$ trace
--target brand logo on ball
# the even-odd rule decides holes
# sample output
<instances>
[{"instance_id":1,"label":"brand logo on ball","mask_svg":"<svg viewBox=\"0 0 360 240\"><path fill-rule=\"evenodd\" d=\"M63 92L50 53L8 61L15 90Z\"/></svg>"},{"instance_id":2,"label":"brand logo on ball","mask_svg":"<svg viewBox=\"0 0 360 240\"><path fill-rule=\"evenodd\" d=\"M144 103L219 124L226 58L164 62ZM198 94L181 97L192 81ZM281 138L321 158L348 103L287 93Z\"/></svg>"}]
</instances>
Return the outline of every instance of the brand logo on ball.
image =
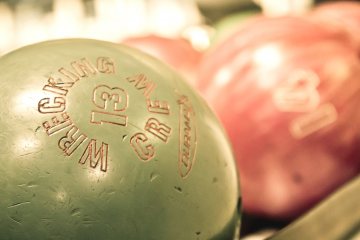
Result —
<instances>
[{"instance_id":1,"label":"brand logo on ball","mask_svg":"<svg viewBox=\"0 0 360 240\"><path fill-rule=\"evenodd\" d=\"M186 96L181 96L178 102L180 107L179 134L179 160L178 165L179 169L179 173L182 178L184 178L188 176L194 164L197 145L197 143L195 113L189 100Z\"/></svg>"}]
</instances>

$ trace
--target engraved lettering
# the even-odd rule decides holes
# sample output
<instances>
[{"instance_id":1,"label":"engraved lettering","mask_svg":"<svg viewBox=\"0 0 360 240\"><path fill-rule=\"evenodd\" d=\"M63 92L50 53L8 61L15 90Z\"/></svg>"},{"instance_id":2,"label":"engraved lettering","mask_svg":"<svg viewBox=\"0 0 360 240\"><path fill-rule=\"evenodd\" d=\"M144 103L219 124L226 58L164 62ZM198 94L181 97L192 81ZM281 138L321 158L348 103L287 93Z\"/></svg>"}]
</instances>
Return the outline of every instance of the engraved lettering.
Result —
<instances>
[{"instance_id":1,"label":"engraved lettering","mask_svg":"<svg viewBox=\"0 0 360 240\"><path fill-rule=\"evenodd\" d=\"M155 154L154 149L154 147L150 144L145 145L148 140L147 136L145 134L141 133L137 133L131 137L130 142L130 143L136 154L139 158L140 159L144 161L148 161L153 158Z\"/></svg>"},{"instance_id":2,"label":"engraved lettering","mask_svg":"<svg viewBox=\"0 0 360 240\"><path fill-rule=\"evenodd\" d=\"M165 101L153 100L148 99L146 100L147 106L148 111L154 113L165 114L169 115L170 113L170 108L169 104Z\"/></svg>"},{"instance_id":3,"label":"engraved lettering","mask_svg":"<svg viewBox=\"0 0 360 240\"><path fill-rule=\"evenodd\" d=\"M155 118L150 118L147 122L145 126L145 130L152 134L161 140L166 143L171 133L171 128L165 124L161 123L160 121Z\"/></svg>"},{"instance_id":4,"label":"engraved lettering","mask_svg":"<svg viewBox=\"0 0 360 240\"><path fill-rule=\"evenodd\" d=\"M336 108L331 104L326 104L321 106L315 111L307 114L296 119L291 123L290 128L290 132L293 137L299 139L303 138L329 125L336 122L338 116Z\"/></svg>"},{"instance_id":5,"label":"engraved lettering","mask_svg":"<svg viewBox=\"0 0 360 240\"><path fill-rule=\"evenodd\" d=\"M316 88L319 85L320 81L318 77L314 72L310 71L296 71L289 79L285 84L274 91L273 99L275 104L280 111L289 112L306 112L314 110L319 105L320 101L320 97L318 92Z\"/></svg>"},{"instance_id":6,"label":"engraved lettering","mask_svg":"<svg viewBox=\"0 0 360 240\"><path fill-rule=\"evenodd\" d=\"M73 125L70 130L66 133L66 135L59 140L58 145L60 149L62 149L65 154L69 156L84 142L87 138L84 134L80 133L79 129L75 126Z\"/></svg>"},{"instance_id":7,"label":"engraved lettering","mask_svg":"<svg viewBox=\"0 0 360 240\"><path fill-rule=\"evenodd\" d=\"M108 171L107 170L108 153L109 145L103 142L101 143L101 147L97 148L97 142L95 139L91 139L85 150L82 155L78 163L85 164L87 160L88 161L90 162L90 167L95 168L100 164L100 170L104 172Z\"/></svg>"},{"instance_id":8,"label":"engraved lettering","mask_svg":"<svg viewBox=\"0 0 360 240\"><path fill-rule=\"evenodd\" d=\"M110 74L115 73L115 65L114 61L110 58L106 57L99 57L97 60L97 68L99 72L104 73Z\"/></svg>"},{"instance_id":9,"label":"engraved lettering","mask_svg":"<svg viewBox=\"0 0 360 240\"><path fill-rule=\"evenodd\" d=\"M143 90L143 95L148 98L152 92L156 87L156 83L153 82L153 81L143 74L140 74L130 77L127 78L127 81L133 84L137 90Z\"/></svg>"},{"instance_id":10,"label":"engraved lettering","mask_svg":"<svg viewBox=\"0 0 360 240\"><path fill-rule=\"evenodd\" d=\"M43 91L56 95L41 99L38 103L38 111L41 113L59 113L59 115L54 116L48 121L43 122L43 126L47 135L50 136L62 132L58 141L58 146L67 156L71 156L81 145L86 143L87 146L79 160L79 164L84 164L88 161L91 168L100 168L101 171L106 172L108 168L108 153L109 147L107 143L99 142L95 139L88 140L87 136L80 132L79 128L72 122L66 110L66 96L75 83L83 78L92 76L98 73L110 74L115 72L115 63L111 58L105 57L100 57L96 58L95 65L85 57L71 62L69 67L60 67L55 74L51 74L48 78L46 83L43 87ZM128 95L122 88L112 88L102 85L94 90L92 99L97 109L91 110L91 121L96 124L109 123L127 126L127 117L124 112L128 106ZM146 156L151 158L151 151L145 152L148 150L153 150L152 146L143 148L142 141L146 143L146 139L141 136L137 136L133 141L139 152L143 154L142 157ZM148 83L144 82L138 83L137 88L142 89Z\"/></svg>"},{"instance_id":11,"label":"engraved lettering","mask_svg":"<svg viewBox=\"0 0 360 240\"><path fill-rule=\"evenodd\" d=\"M43 126L46 132L49 136L58 132L71 125L72 125L72 123L67 113L63 113L59 116L61 119L61 120L56 116L51 119L51 122L47 121L46 120L43 124Z\"/></svg>"},{"instance_id":12,"label":"engraved lettering","mask_svg":"<svg viewBox=\"0 0 360 240\"><path fill-rule=\"evenodd\" d=\"M91 116L91 123L98 124L102 124L106 123L111 124L125 126L127 125L127 116L105 112L96 111L92 111Z\"/></svg>"},{"instance_id":13,"label":"engraved lettering","mask_svg":"<svg viewBox=\"0 0 360 240\"><path fill-rule=\"evenodd\" d=\"M185 147L190 148L191 146L191 129L192 131L190 124L191 126L191 115L190 117L191 112L189 111L184 113L184 134L184 146L187 146Z\"/></svg>"},{"instance_id":14,"label":"engraved lettering","mask_svg":"<svg viewBox=\"0 0 360 240\"><path fill-rule=\"evenodd\" d=\"M82 59L75 61L72 62L71 65L76 72L80 77L87 77L91 75L95 75L97 72L97 71L93 65L85 58L82 58Z\"/></svg>"},{"instance_id":15,"label":"engraved lettering","mask_svg":"<svg viewBox=\"0 0 360 240\"><path fill-rule=\"evenodd\" d=\"M102 109L108 109L111 111L123 111L127 108L128 104L128 98L127 94L123 89L115 87L116 88L112 88L108 86L104 85L100 85L95 88L93 92L93 101L96 106Z\"/></svg>"},{"instance_id":16,"label":"engraved lettering","mask_svg":"<svg viewBox=\"0 0 360 240\"><path fill-rule=\"evenodd\" d=\"M189 100L186 96L181 96L177 103L180 105L179 134L179 154L178 169L179 173L182 178L186 178L189 174L192 168L195 161L196 152L197 146L197 139L196 124L195 113Z\"/></svg>"},{"instance_id":17,"label":"engraved lettering","mask_svg":"<svg viewBox=\"0 0 360 240\"><path fill-rule=\"evenodd\" d=\"M49 77L48 82L48 84L43 87L43 90L46 91L54 93L60 95L66 96L68 92L68 89L72 87L74 83L72 82L63 82L62 79L55 80L53 77Z\"/></svg>"},{"instance_id":18,"label":"engraved lettering","mask_svg":"<svg viewBox=\"0 0 360 240\"><path fill-rule=\"evenodd\" d=\"M73 82L75 82L81 79L80 78L80 77L74 73L69 71L68 70L64 68L61 68L57 71L67 78Z\"/></svg>"},{"instance_id":19,"label":"engraved lettering","mask_svg":"<svg viewBox=\"0 0 360 240\"><path fill-rule=\"evenodd\" d=\"M190 114L192 110L190 111L186 111L185 109L184 113L183 118L184 116L184 127L183 129L184 133L183 140L183 144L184 148L183 148L182 162L187 169L191 164L191 160L190 156L192 135L191 130L192 130L190 124L191 126L191 118Z\"/></svg>"},{"instance_id":20,"label":"engraved lettering","mask_svg":"<svg viewBox=\"0 0 360 240\"><path fill-rule=\"evenodd\" d=\"M124 111L128 106L128 95L123 89L119 88L111 88L105 85L100 85L95 88L93 92L93 101L96 106L102 110L100 111L98 110L92 111L91 118L91 122L97 124L108 123L120 125L125 126L127 125L127 116L119 113Z\"/></svg>"},{"instance_id":21,"label":"engraved lettering","mask_svg":"<svg viewBox=\"0 0 360 240\"><path fill-rule=\"evenodd\" d=\"M41 113L57 113L62 112L65 110L66 106L66 102L65 98L61 97L56 97L54 98L44 98L39 101L38 106L38 111Z\"/></svg>"}]
</instances>

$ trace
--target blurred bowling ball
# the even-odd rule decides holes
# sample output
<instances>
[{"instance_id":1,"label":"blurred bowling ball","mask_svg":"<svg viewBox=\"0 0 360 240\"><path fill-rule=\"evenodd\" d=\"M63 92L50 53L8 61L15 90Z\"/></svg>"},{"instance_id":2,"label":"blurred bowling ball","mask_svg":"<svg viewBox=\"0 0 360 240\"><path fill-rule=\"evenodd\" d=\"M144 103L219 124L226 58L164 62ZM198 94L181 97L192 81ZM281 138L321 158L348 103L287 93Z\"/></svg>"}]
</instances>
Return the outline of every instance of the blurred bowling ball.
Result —
<instances>
[{"instance_id":1,"label":"blurred bowling ball","mask_svg":"<svg viewBox=\"0 0 360 240\"><path fill-rule=\"evenodd\" d=\"M199 63L202 56L202 52L198 51L192 46L190 42L185 39L181 38L172 38L164 37L156 35L146 35L144 36L135 36L124 39L122 43L127 45L141 50L155 57L168 64L175 69L186 78L191 85L195 85L196 75L197 68Z\"/></svg>"},{"instance_id":2,"label":"blurred bowling ball","mask_svg":"<svg viewBox=\"0 0 360 240\"><path fill-rule=\"evenodd\" d=\"M290 17L268 18L263 17L252 22L221 43L205 56L199 70L199 89L220 117L230 137L237 157L243 197L244 210L249 213L281 219L290 219L302 213L335 189L358 173L360 168L360 113L358 109L360 101L360 64L356 47L344 32L301 17Z\"/></svg>"},{"instance_id":3,"label":"blurred bowling ball","mask_svg":"<svg viewBox=\"0 0 360 240\"><path fill-rule=\"evenodd\" d=\"M331 24L335 27L338 27L346 29L350 35L354 38L358 47L360 53L360 34L359 36L360 28L360 2L356 1L339 1L337 2L325 2L316 6L312 12L313 16L319 21L321 21L328 25Z\"/></svg>"},{"instance_id":4,"label":"blurred bowling ball","mask_svg":"<svg viewBox=\"0 0 360 240\"><path fill-rule=\"evenodd\" d=\"M0 147L0 239L19 239L23 240L46 239L98 239L231 239L239 219L238 210L240 202L236 169L232 153L222 128L203 100L174 72L161 63L138 51L121 45L92 40L79 39L44 42L17 50L0 58L0 110Z\"/></svg>"}]
</instances>

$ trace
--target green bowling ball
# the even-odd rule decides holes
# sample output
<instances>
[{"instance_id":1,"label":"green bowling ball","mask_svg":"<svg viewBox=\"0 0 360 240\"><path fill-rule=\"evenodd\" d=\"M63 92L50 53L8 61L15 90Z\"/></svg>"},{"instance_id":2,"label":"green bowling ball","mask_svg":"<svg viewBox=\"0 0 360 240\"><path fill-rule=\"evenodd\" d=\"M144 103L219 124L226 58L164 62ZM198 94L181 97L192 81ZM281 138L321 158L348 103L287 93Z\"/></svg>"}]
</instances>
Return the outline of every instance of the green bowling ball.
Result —
<instances>
[{"instance_id":1,"label":"green bowling ball","mask_svg":"<svg viewBox=\"0 0 360 240\"><path fill-rule=\"evenodd\" d=\"M174 72L157 60L136 50L121 45L94 40L71 39L45 42L22 48L0 58L0 232L0 240L40 240L44 239L63 240L113 240L225 239L232 239L239 224L240 195L235 164L232 152L222 127L203 99Z\"/></svg>"}]
</instances>

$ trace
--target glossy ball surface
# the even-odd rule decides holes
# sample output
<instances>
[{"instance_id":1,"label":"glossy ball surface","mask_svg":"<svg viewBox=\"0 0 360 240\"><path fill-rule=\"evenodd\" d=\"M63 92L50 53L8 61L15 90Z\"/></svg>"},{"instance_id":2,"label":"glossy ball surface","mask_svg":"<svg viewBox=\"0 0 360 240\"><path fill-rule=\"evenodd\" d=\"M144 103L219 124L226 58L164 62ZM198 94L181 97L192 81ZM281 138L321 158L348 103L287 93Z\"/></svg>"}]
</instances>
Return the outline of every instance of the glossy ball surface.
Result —
<instances>
[{"instance_id":1,"label":"glossy ball surface","mask_svg":"<svg viewBox=\"0 0 360 240\"><path fill-rule=\"evenodd\" d=\"M357 1L336 1L334 2L325 2L321 4L317 5L311 13L312 17L313 17L318 21L320 21L327 25L332 25L333 27L342 28L350 34L354 39L358 48L359 53L360 51L360 34L359 36L360 28L360 3Z\"/></svg>"},{"instance_id":2,"label":"glossy ball surface","mask_svg":"<svg viewBox=\"0 0 360 240\"><path fill-rule=\"evenodd\" d=\"M226 128L236 153L240 175L244 206L244 210L250 213L283 219L294 218L308 209L346 181L360 172L360 115L358 108L360 101L360 65L359 56L354 43L343 31L300 17L263 18L251 22L212 50L205 56L200 68L199 89L218 114Z\"/></svg>"},{"instance_id":3,"label":"glossy ball surface","mask_svg":"<svg viewBox=\"0 0 360 240\"><path fill-rule=\"evenodd\" d=\"M239 219L238 207L240 196L234 159L222 127L202 99L173 71L161 63L138 51L121 45L93 40L74 39L45 42L23 48L6 55L0 59L0 130L0 197L0 239L19 239L23 240L46 239L71 240L110 239L227 239L232 237Z\"/></svg>"},{"instance_id":4,"label":"glossy ball surface","mask_svg":"<svg viewBox=\"0 0 360 240\"><path fill-rule=\"evenodd\" d=\"M123 44L136 48L155 57L174 68L179 73L192 85L195 85L197 68L202 57L202 52L198 51L192 46L190 42L185 39L181 38L174 38L164 37L156 35L147 35L143 36L135 36L127 38L122 41Z\"/></svg>"}]
</instances>

